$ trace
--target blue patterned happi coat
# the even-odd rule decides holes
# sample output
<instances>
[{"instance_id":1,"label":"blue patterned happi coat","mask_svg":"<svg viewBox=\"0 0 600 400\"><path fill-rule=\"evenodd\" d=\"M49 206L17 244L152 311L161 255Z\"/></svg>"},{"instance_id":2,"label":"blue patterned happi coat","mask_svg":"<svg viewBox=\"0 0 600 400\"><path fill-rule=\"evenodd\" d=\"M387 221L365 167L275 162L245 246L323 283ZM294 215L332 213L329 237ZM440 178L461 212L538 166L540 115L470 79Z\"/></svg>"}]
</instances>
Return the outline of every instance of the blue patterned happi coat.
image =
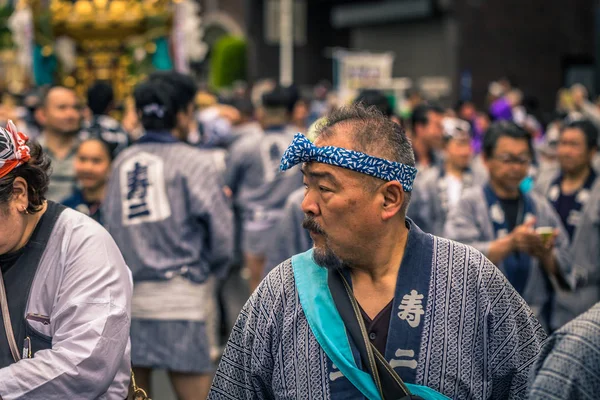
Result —
<instances>
[{"instance_id":1,"label":"blue patterned happi coat","mask_svg":"<svg viewBox=\"0 0 600 400\"><path fill-rule=\"evenodd\" d=\"M399 273L388 335L385 357L405 382L429 387L453 399L526 399L529 375L546 335L530 309L498 269L474 248L423 233L413 222L407 219L410 229L406 250ZM365 398L335 366L318 343L308 323L300 301L292 261L288 260L277 267L268 275L244 307L233 330L212 385L209 399L335 399L352 400ZM356 365L361 365L355 344L349 339Z\"/></svg>"}]
</instances>

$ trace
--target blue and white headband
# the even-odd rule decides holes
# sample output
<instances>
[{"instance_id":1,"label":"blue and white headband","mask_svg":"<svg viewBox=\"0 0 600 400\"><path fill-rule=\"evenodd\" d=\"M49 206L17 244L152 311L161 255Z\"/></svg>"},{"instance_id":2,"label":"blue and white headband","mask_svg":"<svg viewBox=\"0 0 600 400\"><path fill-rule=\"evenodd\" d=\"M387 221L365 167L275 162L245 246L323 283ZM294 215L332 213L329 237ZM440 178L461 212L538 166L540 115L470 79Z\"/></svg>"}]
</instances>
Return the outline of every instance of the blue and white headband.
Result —
<instances>
[{"instance_id":1,"label":"blue and white headband","mask_svg":"<svg viewBox=\"0 0 600 400\"><path fill-rule=\"evenodd\" d=\"M281 160L280 170L284 171L289 169L300 163L313 161L332 165L348 169L378 178L387 181L399 181L405 192L411 192L413 187L413 183L417 173L417 169L411 166L368 155L364 153L333 146L316 147L310 140L298 132L284 153Z\"/></svg>"}]
</instances>

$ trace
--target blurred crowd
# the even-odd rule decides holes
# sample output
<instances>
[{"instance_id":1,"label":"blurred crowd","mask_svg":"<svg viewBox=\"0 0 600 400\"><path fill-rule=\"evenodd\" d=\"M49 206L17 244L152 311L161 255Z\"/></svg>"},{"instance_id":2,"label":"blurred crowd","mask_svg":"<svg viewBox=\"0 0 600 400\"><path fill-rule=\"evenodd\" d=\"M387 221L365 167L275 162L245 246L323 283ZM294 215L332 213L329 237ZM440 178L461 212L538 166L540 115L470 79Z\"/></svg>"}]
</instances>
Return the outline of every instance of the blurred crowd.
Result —
<instances>
[{"instance_id":1,"label":"blurred crowd","mask_svg":"<svg viewBox=\"0 0 600 400\"><path fill-rule=\"evenodd\" d=\"M86 99L79 99L73 90L60 86L41 88L19 98L6 94L0 106L0 125L11 119L29 137L38 141L53 162L47 198L82 212L104 225L115 239L133 273L134 285L132 336L132 359L142 385L148 386L150 369L159 364L170 370L210 371L244 302L269 271L284 260L311 247L311 239L302 228L303 181L300 171L279 172L281 156L298 131L309 137L324 115L341 104L326 81L305 92L266 80L251 86L239 81L228 93L215 93L196 86L189 77L171 73L152 76L137 88L132 99L118 108L110 84L100 81L89 88ZM453 107L442 107L416 91L408 92L400 110L383 90L362 90L353 101L374 107L405 129L413 145L418 172L407 215L424 231L475 246L497 265L505 265L509 281L523 296L548 332L555 331L600 300L600 228L600 182L596 178L600 165L597 149L600 126L600 102L590 97L584 85L558 89L555 110L540 110L535 98L527 95L504 78L490 84L485 105L463 99ZM553 289L551 271L557 259L564 270L578 264L586 273L576 293ZM151 344L159 336L174 338L183 333L207 339L181 345L181 352L164 350L167 360L139 346ZM152 325L142 321L160 320L169 299L180 305L179 327L173 321ZM547 246L541 249L533 239L548 228L556 258L547 260ZM527 203L509 195L515 191L532 196L537 221L527 219ZM512 267L525 262L536 266L527 278L510 272ZM185 360L185 353L197 350L208 354L205 360ZM165 141L178 141L185 147L167 152ZM205 294L199 304L192 294L200 284ZM158 228L142 229L144 221L160 222ZM164 175L166 187L157 189L152 184ZM179 241L168 241L164 232L176 232ZM168 287L152 283L158 278L169 282ZM159 136L159 132L169 132L169 140ZM173 380L185 390L184 380Z\"/></svg>"}]
</instances>

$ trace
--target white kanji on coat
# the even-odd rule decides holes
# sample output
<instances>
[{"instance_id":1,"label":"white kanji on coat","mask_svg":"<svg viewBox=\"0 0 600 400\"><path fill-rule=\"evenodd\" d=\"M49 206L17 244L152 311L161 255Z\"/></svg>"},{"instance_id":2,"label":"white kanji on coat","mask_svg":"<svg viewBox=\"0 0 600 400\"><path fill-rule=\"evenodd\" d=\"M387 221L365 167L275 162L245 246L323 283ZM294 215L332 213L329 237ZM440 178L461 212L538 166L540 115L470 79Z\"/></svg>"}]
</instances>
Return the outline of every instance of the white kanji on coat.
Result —
<instances>
[{"instance_id":1,"label":"white kanji on coat","mask_svg":"<svg viewBox=\"0 0 600 400\"><path fill-rule=\"evenodd\" d=\"M389 362L392 368L403 367L409 368L414 370L417 366L417 361L414 359L415 353L413 350L409 350L397 349L394 355L399 358L393 359Z\"/></svg>"},{"instance_id":2,"label":"white kanji on coat","mask_svg":"<svg viewBox=\"0 0 600 400\"><path fill-rule=\"evenodd\" d=\"M419 326L421 317L424 313L423 307L422 303L423 295L418 293L416 290L412 290L409 294L404 295L404 296L399 307L400 312L398 313L398 317L403 320L406 320L411 327L414 328Z\"/></svg>"},{"instance_id":3,"label":"white kanji on coat","mask_svg":"<svg viewBox=\"0 0 600 400\"><path fill-rule=\"evenodd\" d=\"M338 379L339 378L343 377L343 375L341 371L339 371L339 370L335 364L332 364L332 367L334 371L330 372L329 377L331 381L334 381Z\"/></svg>"}]
</instances>

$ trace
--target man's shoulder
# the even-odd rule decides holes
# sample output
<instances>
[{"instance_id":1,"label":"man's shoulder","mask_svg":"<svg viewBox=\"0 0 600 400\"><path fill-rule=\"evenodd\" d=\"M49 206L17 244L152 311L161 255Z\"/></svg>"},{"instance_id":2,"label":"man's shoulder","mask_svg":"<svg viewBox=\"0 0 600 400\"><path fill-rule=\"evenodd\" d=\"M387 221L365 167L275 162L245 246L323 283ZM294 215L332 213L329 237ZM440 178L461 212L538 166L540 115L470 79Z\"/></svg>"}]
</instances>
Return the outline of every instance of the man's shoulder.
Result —
<instances>
[{"instance_id":1,"label":"man's shoulder","mask_svg":"<svg viewBox=\"0 0 600 400\"><path fill-rule=\"evenodd\" d=\"M597 303L586 312L559 329L554 334L560 339L581 339L590 340L594 342L597 349L596 351L600 356L600 303Z\"/></svg>"},{"instance_id":2,"label":"man's shoulder","mask_svg":"<svg viewBox=\"0 0 600 400\"><path fill-rule=\"evenodd\" d=\"M457 272L465 275L469 282L475 284L482 290L488 285L492 283L501 287L510 286L504 275L483 253L471 246L445 238L434 236L434 251L438 259L443 258L448 259L449 274L455 275Z\"/></svg>"},{"instance_id":3,"label":"man's shoulder","mask_svg":"<svg viewBox=\"0 0 600 400\"><path fill-rule=\"evenodd\" d=\"M474 186L466 188L464 190L459 201L459 204L465 202L471 202L480 200L483 196L483 186L479 185L475 186Z\"/></svg>"},{"instance_id":4,"label":"man's shoulder","mask_svg":"<svg viewBox=\"0 0 600 400\"><path fill-rule=\"evenodd\" d=\"M269 272L252 295L252 297L256 297L261 299L261 301L267 300L274 304L278 303L282 307L286 299L296 295L296 289L291 257L278 265Z\"/></svg>"}]
</instances>

